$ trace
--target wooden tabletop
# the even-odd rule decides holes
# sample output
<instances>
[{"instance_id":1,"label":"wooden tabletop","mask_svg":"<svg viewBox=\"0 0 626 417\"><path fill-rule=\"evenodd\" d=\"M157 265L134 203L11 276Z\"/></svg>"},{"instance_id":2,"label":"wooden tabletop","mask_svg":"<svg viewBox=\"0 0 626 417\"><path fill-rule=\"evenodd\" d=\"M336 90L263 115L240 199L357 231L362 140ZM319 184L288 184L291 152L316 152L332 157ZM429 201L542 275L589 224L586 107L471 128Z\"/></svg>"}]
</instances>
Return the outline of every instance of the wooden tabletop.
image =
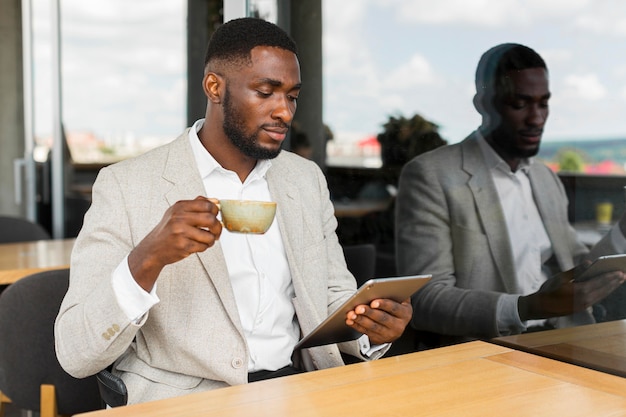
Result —
<instances>
[{"instance_id":1,"label":"wooden tabletop","mask_svg":"<svg viewBox=\"0 0 626 417\"><path fill-rule=\"evenodd\" d=\"M75 240L75 239L58 239L5 244L0 244L0 285L8 285L28 275L46 270L68 268L70 263L70 256Z\"/></svg>"},{"instance_id":2,"label":"wooden tabletop","mask_svg":"<svg viewBox=\"0 0 626 417\"><path fill-rule=\"evenodd\" d=\"M626 415L626 379L621 378L485 342L471 342L463 344L291 376L168 399L87 413L81 416L97 417L148 416L154 417L203 416L296 416L301 417L326 416L409 416L466 417L481 416L533 417L550 416L584 417L619 416Z\"/></svg>"},{"instance_id":3,"label":"wooden tabletop","mask_svg":"<svg viewBox=\"0 0 626 417\"><path fill-rule=\"evenodd\" d=\"M555 359L624 377L626 377L626 320L618 320L609 322L510 336L495 338L493 342L509 347L522 350Z\"/></svg>"},{"instance_id":4,"label":"wooden tabletop","mask_svg":"<svg viewBox=\"0 0 626 417\"><path fill-rule=\"evenodd\" d=\"M362 217L370 213L381 212L385 211L390 205L390 200L352 200L348 201L333 201L334 208L336 217Z\"/></svg>"}]
</instances>

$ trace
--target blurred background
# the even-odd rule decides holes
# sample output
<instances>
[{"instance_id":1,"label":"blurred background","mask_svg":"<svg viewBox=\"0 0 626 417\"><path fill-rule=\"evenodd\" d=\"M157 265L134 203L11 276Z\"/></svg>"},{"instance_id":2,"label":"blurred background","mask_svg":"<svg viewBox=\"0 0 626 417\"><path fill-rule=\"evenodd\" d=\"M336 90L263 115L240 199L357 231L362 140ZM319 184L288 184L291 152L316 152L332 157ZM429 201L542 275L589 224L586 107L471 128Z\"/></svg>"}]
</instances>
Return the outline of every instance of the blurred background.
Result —
<instances>
[{"instance_id":1,"label":"blurred background","mask_svg":"<svg viewBox=\"0 0 626 417\"><path fill-rule=\"evenodd\" d=\"M299 45L304 84L294 126L285 147L316 161L326 173L340 223L338 233L343 243L373 242L393 260L393 200L400 168L413 156L442 145L460 141L479 125L480 119L472 104L474 72L481 53L501 42L523 43L538 51L548 63L552 91L551 110L539 157L561 176L570 198L570 219L586 231L595 220L595 205L608 200L613 206L613 219L624 210L626 139L626 57L619 52L626 36L626 4L617 0L437 0L185 0L0 0L0 144L0 214L22 216L41 223L56 238L76 236L90 202L91 185L100 167L144 152L173 139L204 113L205 99L200 86L205 47L211 34L224 20L253 15L276 23L289 32Z\"/></svg>"}]
</instances>

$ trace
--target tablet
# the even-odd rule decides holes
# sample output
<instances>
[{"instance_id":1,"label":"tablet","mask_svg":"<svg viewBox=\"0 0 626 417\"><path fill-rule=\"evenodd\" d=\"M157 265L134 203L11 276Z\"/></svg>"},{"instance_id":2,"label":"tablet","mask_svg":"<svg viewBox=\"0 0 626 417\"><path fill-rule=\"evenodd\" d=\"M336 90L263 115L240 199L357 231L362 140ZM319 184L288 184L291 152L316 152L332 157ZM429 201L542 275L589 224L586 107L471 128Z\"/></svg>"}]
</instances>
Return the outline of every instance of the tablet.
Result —
<instances>
[{"instance_id":1,"label":"tablet","mask_svg":"<svg viewBox=\"0 0 626 417\"><path fill-rule=\"evenodd\" d=\"M346 314L360 304L368 304L375 299L390 299L401 302L407 299L430 280L431 275L415 275L409 276L371 279L363 284L358 290L333 313L300 341L294 348L299 349L358 339L362 334L345 324Z\"/></svg>"},{"instance_id":2,"label":"tablet","mask_svg":"<svg viewBox=\"0 0 626 417\"><path fill-rule=\"evenodd\" d=\"M581 273L581 275L573 279L578 282L585 281L599 274L616 271L622 271L626 272L626 254L617 254L613 255L602 256L593 261L591 265Z\"/></svg>"}]
</instances>

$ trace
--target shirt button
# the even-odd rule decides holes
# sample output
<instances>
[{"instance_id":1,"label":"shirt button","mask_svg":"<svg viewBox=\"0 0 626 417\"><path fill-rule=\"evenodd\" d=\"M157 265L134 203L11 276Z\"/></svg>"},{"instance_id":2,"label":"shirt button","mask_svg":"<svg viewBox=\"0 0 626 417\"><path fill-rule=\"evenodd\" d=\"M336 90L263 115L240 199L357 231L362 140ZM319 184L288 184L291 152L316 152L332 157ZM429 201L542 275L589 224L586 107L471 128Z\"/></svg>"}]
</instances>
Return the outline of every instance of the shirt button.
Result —
<instances>
[{"instance_id":1,"label":"shirt button","mask_svg":"<svg viewBox=\"0 0 626 417\"><path fill-rule=\"evenodd\" d=\"M240 358L234 358L231 363L232 367L236 369L238 369L242 367L243 365L243 360Z\"/></svg>"}]
</instances>

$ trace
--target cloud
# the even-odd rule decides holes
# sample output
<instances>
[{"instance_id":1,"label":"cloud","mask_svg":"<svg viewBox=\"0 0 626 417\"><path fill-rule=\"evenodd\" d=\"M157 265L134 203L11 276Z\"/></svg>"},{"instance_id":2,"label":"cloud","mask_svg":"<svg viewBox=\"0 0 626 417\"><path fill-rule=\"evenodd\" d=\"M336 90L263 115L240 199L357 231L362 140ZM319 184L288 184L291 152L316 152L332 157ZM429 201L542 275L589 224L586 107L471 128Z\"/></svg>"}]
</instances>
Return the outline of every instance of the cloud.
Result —
<instances>
[{"instance_id":1,"label":"cloud","mask_svg":"<svg viewBox=\"0 0 626 417\"><path fill-rule=\"evenodd\" d=\"M406 63L392 70L390 74L386 76L384 86L391 89L404 90L408 88L425 85L432 85L437 84L441 85L443 82L442 78L436 73L428 60L420 54L414 54Z\"/></svg>"},{"instance_id":2,"label":"cloud","mask_svg":"<svg viewBox=\"0 0 626 417\"><path fill-rule=\"evenodd\" d=\"M439 24L445 24L464 23L474 25L498 26L504 24L507 20L508 13L512 8L516 2L511 0L498 0L494 1L486 0L476 0L472 1L456 0L446 0L434 2L425 0L411 1L395 1L399 20L409 21L418 23ZM521 10L517 15L518 20L524 20L527 18L525 10Z\"/></svg>"},{"instance_id":3,"label":"cloud","mask_svg":"<svg viewBox=\"0 0 626 417\"><path fill-rule=\"evenodd\" d=\"M575 15L572 24L578 29L592 34L604 36L617 36L622 37L626 36L626 19L624 16L626 13L626 3L618 0L596 0L581 13Z\"/></svg>"},{"instance_id":4,"label":"cloud","mask_svg":"<svg viewBox=\"0 0 626 417\"><path fill-rule=\"evenodd\" d=\"M566 18L584 11L593 11L597 3L590 0L441 0L435 2L428 0L388 0L387 6L396 11L398 20L407 22L433 24L438 25L442 24L451 25L460 24L483 27L525 26L543 19Z\"/></svg>"},{"instance_id":5,"label":"cloud","mask_svg":"<svg viewBox=\"0 0 626 417\"><path fill-rule=\"evenodd\" d=\"M149 135L174 135L185 126L186 54L185 8L183 3L166 0L108 0L104 2L93 0L65 0L61 2L62 46L63 120L68 129L92 130L102 136L122 132L134 132L136 136ZM50 65L50 9L39 0L34 9L36 36L36 97L36 130L39 135L46 135L51 128L49 95Z\"/></svg>"},{"instance_id":6,"label":"cloud","mask_svg":"<svg viewBox=\"0 0 626 417\"><path fill-rule=\"evenodd\" d=\"M323 37L324 71L329 75L343 73L365 65L371 65L372 61L370 49L361 47L365 29L363 23L367 9L368 1L360 1L349 0L335 2L331 4L323 2Z\"/></svg>"},{"instance_id":7,"label":"cloud","mask_svg":"<svg viewBox=\"0 0 626 417\"><path fill-rule=\"evenodd\" d=\"M393 110L409 115L415 112L440 124L449 141L459 140L478 125L479 119L471 104L473 72L479 57L486 49L500 42L518 42L529 45L543 56L549 67L553 94L550 130L562 137L593 137L624 134L625 129L620 115L625 111L621 87L626 84L626 61L619 53L626 30L626 2L613 0L450 0L343 0L339 2L323 2L325 38L332 44L325 43L324 80L325 120L339 132L343 130L375 132ZM332 23L327 25L327 15Z\"/></svg>"},{"instance_id":8,"label":"cloud","mask_svg":"<svg viewBox=\"0 0 626 417\"><path fill-rule=\"evenodd\" d=\"M604 99L607 95L607 90L601 82L596 74L590 74L576 75L572 74L567 76L564 80L565 91L563 92L564 96L594 101Z\"/></svg>"},{"instance_id":9,"label":"cloud","mask_svg":"<svg viewBox=\"0 0 626 417\"><path fill-rule=\"evenodd\" d=\"M554 124L560 134L595 134L598 128L623 132L620 115L624 112L620 86L626 85L626 63L618 52L626 32L626 2L617 0L368 0L323 0L324 118L336 131L359 131L375 133L391 112L401 112L408 116L415 112L442 125L450 140L459 140L477 125L477 115L471 104L473 71L480 54L489 47L503 41L517 41L533 46L546 60L550 69L553 96ZM106 131L174 135L185 125L186 63L185 3L168 0L63 0L62 5L64 116L66 124L99 132ZM34 0L35 16L36 127L51 125L50 76L50 0ZM580 115L592 113L599 119L593 125Z\"/></svg>"},{"instance_id":10,"label":"cloud","mask_svg":"<svg viewBox=\"0 0 626 417\"><path fill-rule=\"evenodd\" d=\"M569 65L575 57L574 51L568 49L562 48L548 48L540 51L537 51L542 57L545 61L547 65L549 70L554 66L561 65Z\"/></svg>"}]
</instances>

